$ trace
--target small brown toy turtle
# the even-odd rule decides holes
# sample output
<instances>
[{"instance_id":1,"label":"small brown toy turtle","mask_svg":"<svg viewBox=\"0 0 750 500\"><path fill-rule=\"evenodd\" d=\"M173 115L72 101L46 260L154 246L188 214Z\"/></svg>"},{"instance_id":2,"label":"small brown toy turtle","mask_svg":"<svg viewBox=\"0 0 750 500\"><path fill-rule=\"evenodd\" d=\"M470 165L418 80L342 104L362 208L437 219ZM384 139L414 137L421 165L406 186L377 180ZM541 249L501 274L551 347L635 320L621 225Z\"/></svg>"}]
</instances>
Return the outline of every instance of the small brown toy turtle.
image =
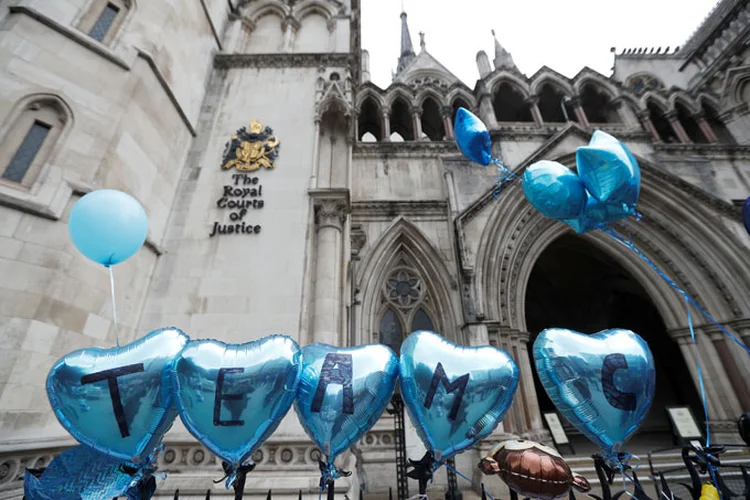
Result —
<instances>
[{"instance_id":1,"label":"small brown toy turtle","mask_svg":"<svg viewBox=\"0 0 750 500\"><path fill-rule=\"evenodd\" d=\"M581 492L588 492L591 488L589 482L582 476L571 471L564 459L553 449L535 442L523 440L510 440L499 443L491 450L488 456L481 460L479 467L482 472L489 475L498 474L508 486L520 495L531 498L546 500L553 500L567 496L571 486Z\"/></svg>"}]
</instances>

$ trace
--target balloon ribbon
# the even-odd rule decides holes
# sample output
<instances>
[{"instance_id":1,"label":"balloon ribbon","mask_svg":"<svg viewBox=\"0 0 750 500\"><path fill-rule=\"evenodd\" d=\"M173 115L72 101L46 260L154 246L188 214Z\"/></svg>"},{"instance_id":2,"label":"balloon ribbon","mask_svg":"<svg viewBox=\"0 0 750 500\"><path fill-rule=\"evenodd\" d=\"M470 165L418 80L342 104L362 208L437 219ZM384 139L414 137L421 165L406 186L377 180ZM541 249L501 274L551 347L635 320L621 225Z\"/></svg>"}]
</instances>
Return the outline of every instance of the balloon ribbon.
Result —
<instances>
[{"instance_id":1,"label":"balloon ribbon","mask_svg":"<svg viewBox=\"0 0 750 500\"><path fill-rule=\"evenodd\" d=\"M115 289L113 269L111 265L106 265L109 271L111 296L113 315L113 322L115 327L116 339L116 344L118 348L120 347L119 338L119 328L117 318L116 306L115 295Z\"/></svg>"},{"instance_id":2,"label":"balloon ribbon","mask_svg":"<svg viewBox=\"0 0 750 500\"><path fill-rule=\"evenodd\" d=\"M496 158L492 158L492 161L496 166L498 172L499 178L496 182L496 186L497 186L493 192L493 197L498 198L502 189L504 185L509 183L518 178L518 176L506 167L501 160Z\"/></svg>"}]
</instances>

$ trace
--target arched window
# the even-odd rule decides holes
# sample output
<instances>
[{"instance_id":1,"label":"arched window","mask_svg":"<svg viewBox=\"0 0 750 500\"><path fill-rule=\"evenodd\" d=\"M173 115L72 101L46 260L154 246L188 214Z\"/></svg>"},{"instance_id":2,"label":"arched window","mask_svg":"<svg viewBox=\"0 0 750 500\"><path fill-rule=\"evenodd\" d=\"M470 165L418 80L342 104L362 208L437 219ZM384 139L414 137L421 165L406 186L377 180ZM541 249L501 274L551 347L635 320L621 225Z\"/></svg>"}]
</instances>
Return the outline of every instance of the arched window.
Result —
<instances>
[{"instance_id":1,"label":"arched window","mask_svg":"<svg viewBox=\"0 0 750 500\"><path fill-rule=\"evenodd\" d=\"M621 121L616 109L611 105L611 98L607 92L599 89L592 84L587 83L582 86L580 95L581 101L581 106L590 123L618 123Z\"/></svg>"},{"instance_id":2,"label":"arched window","mask_svg":"<svg viewBox=\"0 0 750 500\"><path fill-rule=\"evenodd\" d=\"M665 116L665 110L653 101L649 99L647 103L647 109L648 109L651 121L655 127L661 141L665 143L678 143L680 142L669 121Z\"/></svg>"},{"instance_id":3,"label":"arched window","mask_svg":"<svg viewBox=\"0 0 750 500\"><path fill-rule=\"evenodd\" d=\"M458 98L454 100L452 106L451 123L455 123L455 120L457 112L460 107L463 107L464 109L471 110L470 105L466 103L462 98Z\"/></svg>"},{"instance_id":4,"label":"arched window","mask_svg":"<svg viewBox=\"0 0 750 500\"><path fill-rule=\"evenodd\" d=\"M496 118L498 122L534 122L530 108L525 99L522 93L509 83L503 82L498 87L495 93L493 101L493 106Z\"/></svg>"},{"instance_id":5,"label":"arched window","mask_svg":"<svg viewBox=\"0 0 750 500\"><path fill-rule=\"evenodd\" d=\"M31 100L22 107L14 118L0 144L0 169L2 179L26 187L32 186L36 180L42 168L50 157L57 141L68 119L65 107L58 99L51 96L44 96Z\"/></svg>"},{"instance_id":6,"label":"arched window","mask_svg":"<svg viewBox=\"0 0 750 500\"><path fill-rule=\"evenodd\" d=\"M702 105L702 109L704 113L706 122L712 129L721 143L734 144L735 142L734 138L719 117L717 110L705 100Z\"/></svg>"},{"instance_id":7,"label":"arched window","mask_svg":"<svg viewBox=\"0 0 750 500\"><path fill-rule=\"evenodd\" d=\"M132 6L131 0L94 0L87 11L81 19L78 25L78 29L89 35L92 38L106 45L110 44L114 38Z\"/></svg>"},{"instance_id":8,"label":"arched window","mask_svg":"<svg viewBox=\"0 0 750 500\"><path fill-rule=\"evenodd\" d=\"M557 123L564 123L570 121L576 121L576 116L566 97L565 93L551 84L545 83L540 87L538 107L544 122Z\"/></svg>"},{"instance_id":9,"label":"arched window","mask_svg":"<svg viewBox=\"0 0 750 500\"><path fill-rule=\"evenodd\" d=\"M432 98L428 97L425 100L422 106L421 123L423 133L432 141L441 141L445 139L445 129L439 106Z\"/></svg>"},{"instance_id":10,"label":"arched window","mask_svg":"<svg viewBox=\"0 0 750 500\"><path fill-rule=\"evenodd\" d=\"M426 330L435 331L436 325L430 312L431 302L422 278L406 256L402 255L387 277L382 288L382 311L379 323L379 342L390 346L397 354L400 350L401 341L410 333L419 330Z\"/></svg>"},{"instance_id":11,"label":"arched window","mask_svg":"<svg viewBox=\"0 0 750 500\"><path fill-rule=\"evenodd\" d=\"M361 107L358 119L358 128L359 140L365 142L375 142L382 139L381 118L381 114L379 106L375 100L371 97L367 97ZM374 137L374 141L364 141L364 136L368 134Z\"/></svg>"},{"instance_id":12,"label":"arched window","mask_svg":"<svg viewBox=\"0 0 750 500\"><path fill-rule=\"evenodd\" d=\"M397 134L405 141L411 141L415 140L413 126L413 122L410 113L409 107L403 99L398 97L391 107L390 122L392 132Z\"/></svg>"},{"instance_id":13,"label":"arched window","mask_svg":"<svg viewBox=\"0 0 750 500\"><path fill-rule=\"evenodd\" d=\"M675 103L675 109L678 119L692 142L697 143L707 143L708 139L705 137L692 113L679 101Z\"/></svg>"},{"instance_id":14,"label":"arched window","mask_svg":"<svg viewBox=\"0 0 750 500\"><path fill-rule=\"evenodd\" d=\"M740 97L742 101L746 103L750 103L750 81L745 81L741 88L740 93Z\"/></svg>"}]
</instances>

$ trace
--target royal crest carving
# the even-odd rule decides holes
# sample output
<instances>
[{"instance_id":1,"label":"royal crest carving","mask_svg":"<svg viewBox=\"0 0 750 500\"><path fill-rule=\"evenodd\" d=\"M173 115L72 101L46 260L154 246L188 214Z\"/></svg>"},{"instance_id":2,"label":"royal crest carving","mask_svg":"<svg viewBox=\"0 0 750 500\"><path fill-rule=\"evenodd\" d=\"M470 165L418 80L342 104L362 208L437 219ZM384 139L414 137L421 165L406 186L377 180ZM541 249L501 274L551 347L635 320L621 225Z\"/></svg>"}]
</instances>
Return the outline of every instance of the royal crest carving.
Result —
<instances>
[{"instance_id":1,"label":"royal crest carving","mask_svg":"<svg viewBox=\"0 0 750 500\"><path fill-rule=\"evenodd\" d=\"M229 169L234 168L239 171L255 171L262 167L268 169L274 168L274 163L278 155L279 147L279 140L273 135L273 131L269 126L264 127L260 121L252 120L249 130L245 127L240 128L226 145L222 162L222 169Z\"/></svg>"}]
</instances>

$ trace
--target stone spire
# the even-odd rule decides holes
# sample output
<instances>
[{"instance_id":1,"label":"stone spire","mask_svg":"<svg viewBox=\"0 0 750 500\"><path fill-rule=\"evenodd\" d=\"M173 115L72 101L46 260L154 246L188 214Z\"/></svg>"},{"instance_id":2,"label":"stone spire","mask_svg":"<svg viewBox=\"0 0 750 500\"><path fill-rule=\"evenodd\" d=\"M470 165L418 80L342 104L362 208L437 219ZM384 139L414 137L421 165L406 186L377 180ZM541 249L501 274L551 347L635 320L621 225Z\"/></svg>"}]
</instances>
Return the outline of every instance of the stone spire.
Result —
<instances>
[{"instance_id":1,"label":"stone spire","mask_svg":"<svg viewBox=\"0 0 750 500\"><path fill-rule=\"evenodd\" d=\"M506 68L510 69L516 67L514 63L513 59L511 55L498 41L494 30L492 30L492 34L494 39L495 45L495 54L494 63L495 69Z\"/></svg>"},{"instance_id":2,"label":"stone spire","mask_svg":"<svg viewBox=\"0 0 750 500\"><path fill-rule=\"evenodd\" d=\"M401 18L401 50L396 74L400 73L416 56L415 52L414 52L408 26L406 12L402 12L400 16Z\"/></svg>"}]
</instances>

